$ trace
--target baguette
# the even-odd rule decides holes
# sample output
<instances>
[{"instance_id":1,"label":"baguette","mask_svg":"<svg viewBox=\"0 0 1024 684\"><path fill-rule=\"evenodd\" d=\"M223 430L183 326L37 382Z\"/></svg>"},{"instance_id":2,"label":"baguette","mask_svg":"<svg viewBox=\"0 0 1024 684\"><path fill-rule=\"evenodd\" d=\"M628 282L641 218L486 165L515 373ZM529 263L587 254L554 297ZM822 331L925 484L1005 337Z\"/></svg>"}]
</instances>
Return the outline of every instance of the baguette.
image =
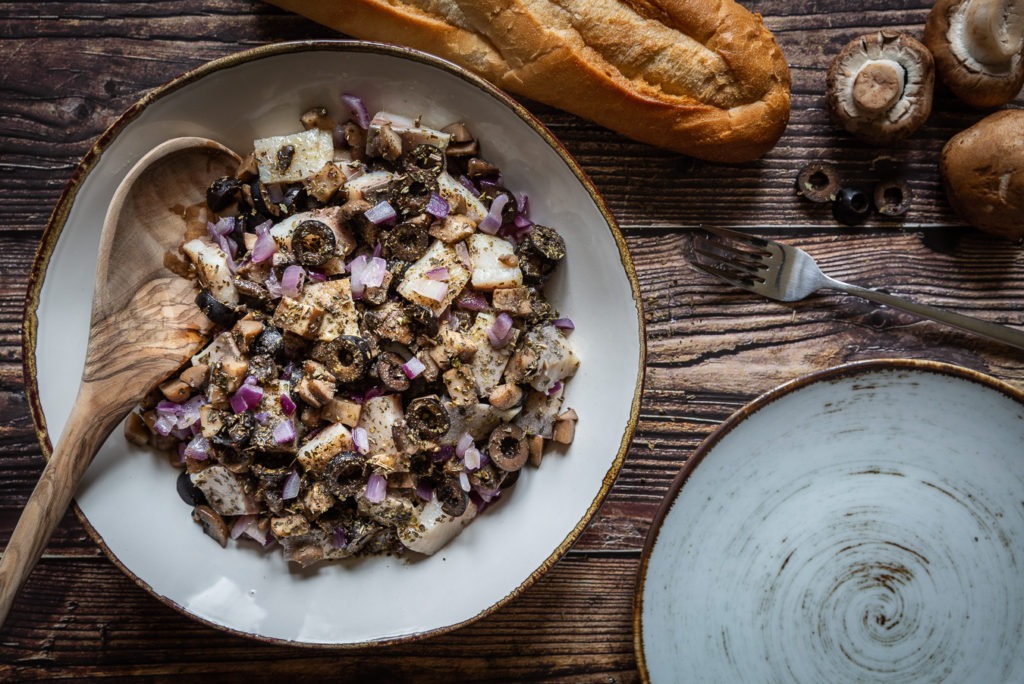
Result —
<instances>
[{"instance_id":1,"label":"baguette","mask_svg":"<svg viewBox=\"0 0 1024 684\"><path fill-rule=\"evenodd\" d=\"M780 48L760 18L732 0L270 0L275 4L357 38L403 45L434 54L461 65L506 90L576 114L633 139L706 160L718 162L746 162L762 156L776 144L788 121L790 104L789 71Z\"/></svg>"}]
</instances>

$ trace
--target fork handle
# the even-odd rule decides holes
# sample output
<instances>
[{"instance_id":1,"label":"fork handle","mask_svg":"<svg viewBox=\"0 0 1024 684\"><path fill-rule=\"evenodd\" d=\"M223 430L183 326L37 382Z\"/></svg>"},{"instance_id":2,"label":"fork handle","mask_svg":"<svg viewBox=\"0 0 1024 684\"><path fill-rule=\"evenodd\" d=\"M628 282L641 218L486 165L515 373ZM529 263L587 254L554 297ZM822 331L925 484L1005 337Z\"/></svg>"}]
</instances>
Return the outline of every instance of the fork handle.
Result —
<instances>
[{"instance_id":1,"label":"fork handle","mask_svg":"<svg viewBox=\"0 0 1024 684\"><path fill-rule=\"evenodd\" d=\"M880 291L869 289L828 278L827 287L908 312L971 332L976 333L1018 348L1024 349L1024 331L997 324L894 296Z\"/></svg>"}]
</instances>

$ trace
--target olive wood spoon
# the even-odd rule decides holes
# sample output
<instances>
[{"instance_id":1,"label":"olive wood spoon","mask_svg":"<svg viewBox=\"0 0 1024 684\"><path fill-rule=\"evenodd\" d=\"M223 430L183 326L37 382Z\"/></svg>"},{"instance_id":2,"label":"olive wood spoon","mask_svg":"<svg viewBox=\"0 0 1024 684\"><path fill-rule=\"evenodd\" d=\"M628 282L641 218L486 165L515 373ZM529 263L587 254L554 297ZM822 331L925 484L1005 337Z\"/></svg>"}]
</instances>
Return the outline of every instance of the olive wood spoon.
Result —
<instances>
[{"instance_id":1,"label":"olive wood spoon","mask_svg":"<svg viewBox=\"0 0 1024 684\"><path fill-rule=\"evenodd\" d=\"M197 290L191 279L177 276L164 265L167 253L175 251L184 236L184 208L201 203L206 189L215 178L234 173L240 158L215 141L194 137L172 139L151 150L130 170L113 195L101 232L86 358L80 385L69 419L0 559L0 625L5 621L15 597L64 514L90 462L111 432L154 386L172 374L201 347L213 326L194 303Z\"/></svg>"}]
</instances>

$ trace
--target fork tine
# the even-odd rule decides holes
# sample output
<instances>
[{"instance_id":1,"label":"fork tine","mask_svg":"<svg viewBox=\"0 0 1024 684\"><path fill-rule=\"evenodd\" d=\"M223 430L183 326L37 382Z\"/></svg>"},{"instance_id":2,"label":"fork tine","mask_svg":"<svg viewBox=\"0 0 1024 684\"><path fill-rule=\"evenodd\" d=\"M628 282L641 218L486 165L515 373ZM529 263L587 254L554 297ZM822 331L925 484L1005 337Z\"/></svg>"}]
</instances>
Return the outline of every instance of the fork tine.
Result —
<instances>
[{"instance_id":1,"label":"fork tine","mask_svg":"<svg viewBox=\"0 0 1024 684\"><path fill-rule=\"evenodd\" d=\"M763 251L772 243L762 238L737 231L720 227L702 226L701 229L706 232L716 235L721 238L735 242L758 250Z\"/></svg>"},{"instance_id":2,"label":"fork tine","mask_svg":"<svg viewBox=\"0 0 1024 684\"><path fill-rule=\"evenodd\" d=\"M736 287L748 290L762 283L764 280L754 278L748 275L738 272L731 271L722 267L719 263L714 266L697 261L691 261L691 265L695 268L705 273Z\"/></svg>"},{"instance_id":3,"label":"fork tine","mask_svg":"<svg viewBox=\"0 0 1024 684\"><path fill-rule=\"evenodd\" d=\"M722 251L708 250L694 244L692 248L692 252L708 259L720 266L727 266L755 277L768 268L762 262L748 253L730 250L728 254L723 254ZM707 242L717 249L717 244Z\"/></svg>"}]
</instances>

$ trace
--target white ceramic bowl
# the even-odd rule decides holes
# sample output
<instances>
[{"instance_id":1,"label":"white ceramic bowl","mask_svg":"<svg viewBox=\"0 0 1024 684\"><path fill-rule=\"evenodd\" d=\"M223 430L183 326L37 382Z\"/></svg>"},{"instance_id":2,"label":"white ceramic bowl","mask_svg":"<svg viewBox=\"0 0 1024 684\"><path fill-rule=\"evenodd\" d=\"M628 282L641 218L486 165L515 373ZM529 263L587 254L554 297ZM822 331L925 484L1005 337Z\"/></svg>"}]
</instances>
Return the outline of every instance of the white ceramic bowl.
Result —
<instances>
[{"instance_id":1,"label":"white ceramic bowl","mask_svg":"<svg viewBox=\"0 0 1024 684\"><path fill-rule=\"evenodd\" d=\"M639 289L623 238L590 181L548 131L513 100L457 67L413 51L373 44L331 40L267 46L212 62L152 92L109 128L81 165L51 218L39 252L27 310L25 356L31 402L45 451L66 422L83 365L98 238L106 207L118 182L141 154L170 137L193 135L211 137L237 150L249 149L254 138L299 130L298 115L313 105L340 107L341 92L360 93L371 107L418 116L435 127L463 119L483 142L485 155L503 168L508 187L529 193L534 220L561 228L569 258L549 289L552 299L578 326L571 338L583 364L567 388L567 401L581 416L575 442L564 455L549 455L540 469L526 471L509 497L472 523L464 533L435 556L415 562L384 558L325 564L306 572L290 567L281 556L235 545L223 550L192 521L174 486L177 474L164 457L130 447L116 429L89 470L76 499L84 522L113 561L158 598L210 625L269 640L312 645L354 645L397 641L446 631L487 614L522 592L564 554L599 507L620 468L637 419L645 350Z\"/></svg>"},{"instance_id":2,"label":"white ceramic bowl","mask_svg":"<svg viewBox=\"0 0 1024 684\"><path fill-rule=\"evenodd\" d=\"M843 366L783 385L741 410L705 441L682 471L653 526L644 551L635 617L637 654L644 679L654 682L778 682L842 684L848 682L1024 682L1024 392L979 373L950 365L916 361L881 361Z\"/></svg>"}]
</instances>

